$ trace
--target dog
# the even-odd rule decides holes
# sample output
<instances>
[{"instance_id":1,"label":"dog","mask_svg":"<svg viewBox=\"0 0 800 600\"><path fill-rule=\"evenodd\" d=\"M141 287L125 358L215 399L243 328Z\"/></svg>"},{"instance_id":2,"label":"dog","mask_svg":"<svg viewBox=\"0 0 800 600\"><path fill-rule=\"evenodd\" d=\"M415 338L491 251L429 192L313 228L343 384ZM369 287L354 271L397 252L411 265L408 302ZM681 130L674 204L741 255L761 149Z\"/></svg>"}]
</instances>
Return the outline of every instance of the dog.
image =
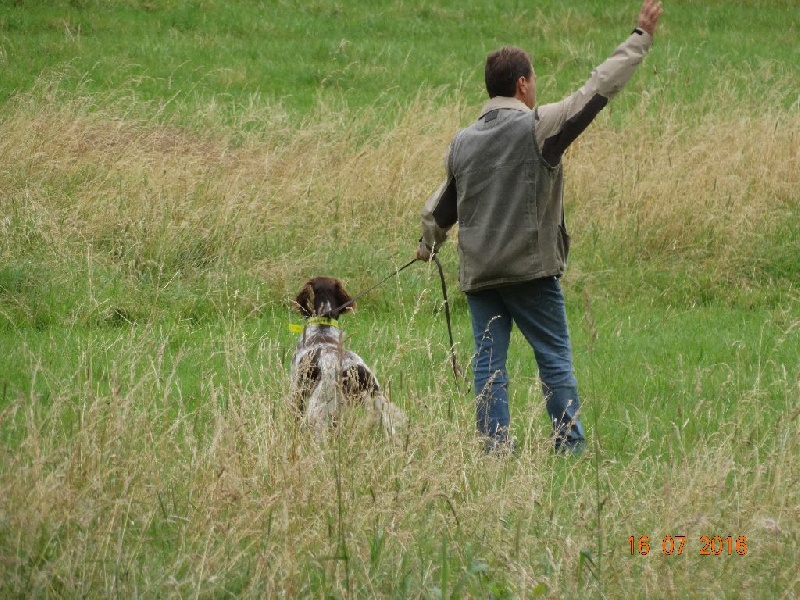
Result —
<instances>
[{"instance_id":1,"label":"dog","mask_svg":"<svg viewBox=\"0 0 800 600\"><path fill-rule=\"evenodd\" d=\"M372 422L381 424L386 433L395 435L406 425L406 418L402 410L385 397L374 373L360 356L352 351L344 348L342 333L338 326L339 317L354 310L356 304L339 279L329 277L315 277L307 281L294 300L295 308L306 319L291 362L292 403L300 419L311 428L317 437L323 436L330 426L337 422L341 409L347 406L363 405Z\"/></svg>"}]
</instances>

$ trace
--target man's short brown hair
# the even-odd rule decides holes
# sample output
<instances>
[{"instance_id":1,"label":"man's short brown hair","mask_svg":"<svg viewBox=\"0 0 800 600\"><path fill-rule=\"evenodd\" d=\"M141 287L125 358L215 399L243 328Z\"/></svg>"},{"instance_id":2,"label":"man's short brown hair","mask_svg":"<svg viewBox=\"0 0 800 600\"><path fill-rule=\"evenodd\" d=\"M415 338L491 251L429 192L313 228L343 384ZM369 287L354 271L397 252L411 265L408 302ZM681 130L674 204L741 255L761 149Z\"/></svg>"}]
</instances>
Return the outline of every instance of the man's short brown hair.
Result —
<instances>
[{"instance_id":1,"label":"man's short brown hair","mask_svg":"<svg viewBox=\"0 0 800 600\"><path fill-rule=\"evenodd\" d=\"M528 52L518 47L510 46L505 46L490 53L487 57L485 67L485 85L490 98L497 96L504 96L513 97L516 93L516 83L520 76L529 78L533 73L531 57Z\"/></svg>"}]
</instances>

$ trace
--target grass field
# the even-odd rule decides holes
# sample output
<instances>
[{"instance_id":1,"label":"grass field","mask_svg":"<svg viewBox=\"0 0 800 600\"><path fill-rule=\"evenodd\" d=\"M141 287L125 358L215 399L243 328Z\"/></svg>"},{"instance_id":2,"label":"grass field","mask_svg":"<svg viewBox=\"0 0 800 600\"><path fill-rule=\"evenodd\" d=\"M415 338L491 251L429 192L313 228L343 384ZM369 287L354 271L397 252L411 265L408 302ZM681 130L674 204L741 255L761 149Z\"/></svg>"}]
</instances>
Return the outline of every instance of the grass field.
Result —
<instances>
[{"instance_id":1,"label":"grass field","mask_svg":"<svg viewBox=\"0 0 800 600\"><path fill-rule=\"evenodd\" d=\"M800 9L795 1L669 2L650 56L631 82L566 156L568 221L574 242L564 286L590 449L579 460L554 457L534 362L525 341L515 336L510 354L512 425L522 448L512 460L484 457L473 435L473 399L453 379L436 267L416 263L361 300L356 314L341 321L350 345L373 366L392 399L409 413L413 425L402 439L386 440L354 414L330 439L317 443L296 426L286 401L295 316L289 301L308 276L340 276L354 294L374 285L414 256L422 202L440 181L444 151L454 132L474 118L482 100L481 68L486 52L503 43L522 44L534 53L541 102L553 101L577 86L632 28L638 6L627 1L506 3L502 12L489 0L364 2L72 1L0 1L0 401L0 597L383 597L458 598L669 597L794 598L800 596L800 213L800 48L796 43ZM455 246L442 249L459 363L468 368L472 348L467 305L458 290Z\"/></svg>"}]
</instances>

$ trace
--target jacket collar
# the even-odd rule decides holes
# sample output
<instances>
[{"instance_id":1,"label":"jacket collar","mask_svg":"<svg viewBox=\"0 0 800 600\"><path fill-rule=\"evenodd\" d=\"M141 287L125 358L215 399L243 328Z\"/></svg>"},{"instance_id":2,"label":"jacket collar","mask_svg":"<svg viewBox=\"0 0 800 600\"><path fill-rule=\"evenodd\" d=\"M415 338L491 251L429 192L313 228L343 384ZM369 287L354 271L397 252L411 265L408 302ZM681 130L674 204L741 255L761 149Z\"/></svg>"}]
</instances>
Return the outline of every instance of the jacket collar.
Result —
<instances>
[{"instance_id":1,"label":"jacket collar","mask_svg":"<svg viewBox=\"0 0 800 600\"><path fill-rule=\"evenodd\" d=\"M483 106L479 118L480 118L492 110L505 109L517 110L523 112L531 111L522 101L512 97L497 96L487 101Z\"/></svg>"}]
</instances>

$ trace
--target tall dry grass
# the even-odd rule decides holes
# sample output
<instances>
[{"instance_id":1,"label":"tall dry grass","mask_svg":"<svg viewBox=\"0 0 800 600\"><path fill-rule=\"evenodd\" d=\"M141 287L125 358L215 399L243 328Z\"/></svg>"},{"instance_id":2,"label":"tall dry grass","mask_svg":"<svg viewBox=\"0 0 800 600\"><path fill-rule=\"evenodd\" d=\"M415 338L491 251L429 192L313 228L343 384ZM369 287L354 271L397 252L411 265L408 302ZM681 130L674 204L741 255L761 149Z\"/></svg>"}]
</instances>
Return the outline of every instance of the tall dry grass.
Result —
<instances>
[{"instance_id":1,"label":"tall dry grass","mask_svg":"<svg viewBox=\"0 0 800 600\"><path fill-rule=\"evenodd\" d=\"M455 128L469 121L473 109L421 96L391 123L371 111L354 116L321 106L316 115L300 123L276 107L244 107L240 130L214 126L214 106L198 118L202 131L179 127L131 99L58 98L46 87L8 107L0 123L2 262L33 261L61 283L81 284L99 273L126 280L132 304L156 290L241 276L268 289L241 287L237 305L197 342L149 317L108 332L69 315L84 308L68 304L45 335L46 352L17 338L35 330L18 327L4 338L4 352L23 353L30 386L2 390L0 462L0 595L42 597L535 596L681 597L694 592L726 597L797 597L800 585L795 568L800 512L797 383L784 369L784 380L750 382L735 372L737 407L718 415L719 429L687 444L678 425L673 438L648 435L654 416L643 409L629 426L636 440L630 456L607 455L598 439L582 461L551 457L536 401L514 416L530 434L516 459L498 460L481 456L471 435L472 407L445 382L434 381L397 399L415 418L408 436L392 442L365 428L356 416L328 440L318 444L296 428L285 402L287 349L274 332L282 325L282 313L254 339L239 324L261 306L278 306L310 272L330 268L347 275L357 288L373 281L376 266L413 253L420 204L439 181L444 150ZM797 215L797 113L776 108L705 115L686 126L679 114L645 105L623 127L601 118L568 155L570 224L577 238L601 238L619 267L642 258L718 272L734 287L748 280L755 247L775 248L770 236ZM430 331L390 322L385 362L422 371L431 354ZM748 536L748 555L698 556L700 535ZM780 422L754 427L749 419L768 398L779 392ZM659 542L664 535L686 535L689 546L683 556L663 556ZM650 535L653 547L649 556L629 555L627 538ZM29 300L24 286L3 292L4 312ZM205 355L220 355L224 369L205 372ZM587 277L589 260L577 253L573 269ZM182 375L195 369L198 384L190 391ZM790 319L784 336L796 335L796 321ZM61 352L67 357L56 365L46 358Z\"/></svg>"},{"instance_id":2,"label":"tall dry grass","mask_svg":"<svg viewBox=\"0 0 800 600\"><path fill-rule=\"evenodd\" d=\"M458 115L449 110L426 111L422 97L397 124L377 126L382 116L367 112L361 117L348 117L323 106L310 122L299 123L268 107L240 115L242 123L260 122L259 132L250 135L220 127L193 134L157 120L124 115L147 111L147 107L129 108L136 100L125 96L106 106L96 106L92 98L51 106L45 89L20 103L3 122L1 157L11 167L3 176L5 224L5 251L11 253L32 235L57 256L84 255L87 247L132 274L150 267L186 274L222 262L241 267L282 290L287 275L296 286L296 273L321 262L345 245L361 245L368 253L377 243L391 251L412 253L416 234L412 218L437 177L446 136Z\"/></svg>"},{"instance_id":3,"label":"tall dry grass","mask_svg":"<svg viewBox=\"0 0 800 600\"><path fill-rule=\"evenodd\" d=\"M73 377L53 386L51 398L7 398L2 417L18 446L3 445L0 478L0 589L6 597L140 596L161 597L436 596L437 590L465 595L562 596L584 593L615 597L634 586L639 597L683 597L689 589L722 597L794 597L800 586L794 563L798 516L798 424L796 418L757 438L742 415L720 423L720 431L696 444L682 444L678 430L674 439L649 440L647 419L635 425L642 435L633 454L622 459L593 448L582 461L553 457L538 428L535 408L516 413L535 432L514 460L483 457L469 434L470 402L458 402L452 421L444 415L445 391L426 396L408 436L390 442L354 416L326 441L316 442L297 429L282 396L288 385L277 344L264 340L257 351L258 384L236 376L204 384L208 402L185 411L174 367L167 367L163 349L145 332L130 331L117 342L122 348L104 373L97 372L88 353L75 362ZM699 556L701 536L747 536L747 555ZM664 535L687 536L683 555L664 556L659 543ZM247 364L245 345L232 334L226 341L231 364ZM630 555L627 538L649 536L653 547L649 556ZM42 364L36 376L54 375ZM103 377L111 391L99 394ZM759 402L757 390L750 390L754 406Z\"/></svg>"},{"instance_id":4,"label":"tall dry grass","mask_svg":"<svg viewBox=\"0 0 800 600\"><path fill-rule=\"evenodd\" d=\"M18 101L3 121L0 155L8 167L2 174L5 254L34 243L60 255L84 255L87 247L133 274L149 269L165 269L170 277L224 262L272 284L276 292L294 289L296 274L338 263L355 266L346 274L358 277L372 259L401 262L412 256L420 205L443 176L442 159L452 133L472 118L474 109L422 95L389 123L377 109L353 115L325 105L301 123L277 107L244 107L238 116L239 129L214 126L215 106L197 118L203 130L193 132L159 121L158 112L126 95L100 106L94 98L62 102L46 87ZM620 126L602 116L573 147L567 156L568 216L575 238L601 240L602 247L615 248L622 264L643 260L687 264L716 273L725 284L740 285L771 275L769 262L776 248L791 262L791 248L780 247L780 237L792 234L800 185L797 111L778 108L768 98L753 106L727 105L723 94L718 103L729 108L692 117L643 97L641 108ZM350 259L335 259L345 246Z\"/></svg>"},{"instance_id":5,"label":"tall dry grass","mask_svg":"<svg viewBox=\"0 0 800 600\"><path fill-rule=\"evenodd\" d=\"M778 235L790 233L784 226L796 219L800 181L799 126L797 113L766 104L755 108L741 106L701 116L695 123L688 124L679 110L664 108L636 119L621 131L593 127L573 147L568 158L572 165L573 225L580 231L595 231L628 247L626 252L632 257L692 264L715 271L724 282L737 285L750 281L769 268L768 262L781 245Z\"/></svg>"}]
</instances>

